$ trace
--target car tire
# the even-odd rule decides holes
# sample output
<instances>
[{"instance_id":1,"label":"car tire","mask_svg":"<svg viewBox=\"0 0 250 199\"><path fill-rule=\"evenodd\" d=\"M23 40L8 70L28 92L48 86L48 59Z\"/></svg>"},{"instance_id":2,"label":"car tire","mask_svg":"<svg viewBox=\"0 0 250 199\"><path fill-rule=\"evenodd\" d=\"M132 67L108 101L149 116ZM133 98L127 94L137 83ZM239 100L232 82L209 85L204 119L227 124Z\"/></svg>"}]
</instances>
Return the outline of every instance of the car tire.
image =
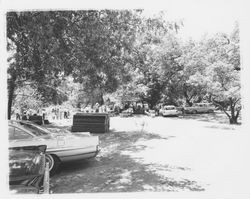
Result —
<instances>
[{"instance_id":1,"label":"car tire","mask_svg":"<svg viewBox=\"0 0 250 199\"><path fill-rule=\"evenodd\" d=\"M195 111L194 109L193 114L197 114L198 113L196 109Z\"/></svg>"},{"instance_id":2,"label":"car tire","mask_svg":"<svg viewBox=\"0 0 250 199\"><path fill-rule=\"evenodd\" d=\"M47 164L48 161L49 165L50 176L53 176L55 174L61 163L59 158L55 155L51 154L46 154L45 159Z\"/></svg>"}]
</instances>

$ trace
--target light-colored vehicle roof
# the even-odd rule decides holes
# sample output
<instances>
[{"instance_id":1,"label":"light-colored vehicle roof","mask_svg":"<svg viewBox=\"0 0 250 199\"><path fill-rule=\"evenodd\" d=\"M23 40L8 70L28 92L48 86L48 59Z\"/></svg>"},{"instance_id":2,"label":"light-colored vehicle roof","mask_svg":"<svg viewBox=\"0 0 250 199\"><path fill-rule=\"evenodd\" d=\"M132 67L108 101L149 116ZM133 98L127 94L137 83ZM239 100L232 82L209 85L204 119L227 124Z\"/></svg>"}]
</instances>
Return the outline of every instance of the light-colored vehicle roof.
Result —
<instances>
[{"instance_id":1,"label":"light-colored vehicle roof","mask_svg":"<svg viewBox=\"0 0 250 199\"><path fill-rule=\"evenodd\" d=\"M193 106L195 105L196 106L213 106L213 104L211 103L194 103Z\"/></svg>"},{"instance_id":2,"label":"light-colored vehicle roof","mask_svg":"<svg viewBox=\"0 0 250 199\"><path fill-rule=\"evenodd\" d=\"M162 108L167 109L171 109L169 108L173 109L177 108L173 105L167 105Z\"/></svg>"}]
</instances>

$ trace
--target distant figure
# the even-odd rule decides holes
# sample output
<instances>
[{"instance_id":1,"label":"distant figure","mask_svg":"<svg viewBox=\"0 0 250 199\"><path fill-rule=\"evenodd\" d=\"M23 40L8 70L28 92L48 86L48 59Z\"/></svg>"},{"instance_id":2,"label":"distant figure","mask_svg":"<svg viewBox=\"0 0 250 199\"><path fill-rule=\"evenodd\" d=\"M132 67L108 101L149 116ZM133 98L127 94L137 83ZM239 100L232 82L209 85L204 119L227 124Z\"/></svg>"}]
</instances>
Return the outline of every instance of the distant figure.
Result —
<instances>
[{"instance_id":1,"label":"distant figure","mask_svg":"<svg viewBox=\"0 0 250 199\"><path fill-rule=\"evenodd\" d=\"M157 116L159 115L159 109L160 109L158 105L156 105L154 109Z\"/></svg>"},{"instance_id":2,"label":"distant figure","mask_svg":"<svg viewBox=\"0 0 250 199\"><path fill-rule=\"evenodd\" d=\"M129 105L126 103L124 107L125 110L129 108Z\"/></svg>"},{"instance_id":3,"label":"distant figure","mask_svg":"<svg viewBox=\"0 0 250 199\"><path fill-rule=\"evenodd\" d=\"M108 112L107 111L107 109L106 105L102 105L104 106L102 108L104 113Z\"/></svg>"},{"instance_id":4,"label":"distant figure","mask_svg":"<svg viewBox=\"0 0 250 199\"><path fill-rule=\"evenodd\" d=\"M55 120L56 119L56 115L55 110L52 114L52 119Z\"/></svg>"},{"instance_id":5,"label":"distant figure","mask_svg":"<svg viewBox=\"0 0 250 199\"><path fill-rule=\"evenodd\" d=\"M57 108L55 114L56 112L56 119L58 120L60 115L59 114L59 108Z\"/></svg>"},{"instance_id":6,"label":"distant figure","mask_svg":"<svg viewBox=\"0 0 250 199\"><path fill-rule=\"evenodd\" d=\"M67 111L64 111L64 119L67 119L68 118L67 113Z\"/></svg>"},{"instance_id":7,"label":"distant figure","mask_svg":"<svg viewBox=\"0 0 250 199\"><path fill-rule=\"evenodd\" d=\"M22 120L27 120L27 117L26 112L24 112L22 118Z\"/></svg>"},{"instance_id":8,"label":"distant figure","mask_svg":"<svg viewBox=\"0 0 250 199\"><path fill-rule=\"evenodd\" d=\"M16 113L16 120L20 120L21 118L19 113Z\"/></svg>"},{"instance_id":9,"label":"distant figure","mask_svg":"<svg viewBox=\"0 0 250 199\"><path fill-rule=\"evenodd\" d=\"M42 109L42 114L43 122L45 119L46 112L45 109Z\"/></svg>"},{"instance_id":10,"label":"distant figure","mask_svg":"<svg viewBox=\"0 0 250 199\"><path fill-rule=\"evenodd\" d=\"M99 111L99 103L96 103L94 107L96 113L100 112Z\"/></svg>"}]
</instances>

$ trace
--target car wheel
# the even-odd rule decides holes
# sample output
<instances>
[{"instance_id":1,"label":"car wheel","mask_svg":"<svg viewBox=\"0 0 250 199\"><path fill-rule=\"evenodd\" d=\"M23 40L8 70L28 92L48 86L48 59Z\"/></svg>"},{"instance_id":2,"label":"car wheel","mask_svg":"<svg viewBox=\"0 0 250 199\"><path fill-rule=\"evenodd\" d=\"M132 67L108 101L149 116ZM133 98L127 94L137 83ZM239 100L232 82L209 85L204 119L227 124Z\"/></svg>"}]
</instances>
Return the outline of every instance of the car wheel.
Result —
<instances>
[{"instance_id":1,"label":"car wheel","mask_svg":"<svg viewBox=\"0 0 250 199\"><path fill-rule=\"evenodd\" d=\"M193 113L196 114L198 113L197 110L194 110Z\"/></svg>"},{"instance_id":2,"label":"car wheel","mask_svg":"<svg viewBox=\"0 0 250 199\"><path fill-rule=\"evenodd\" d=\"M46 154L45 159L47 164L48 161L49 165L50 176L53 176L56 172L60 164L60 162L59 158L55 155L50 154Z\"/></svg>"}]
</instances>

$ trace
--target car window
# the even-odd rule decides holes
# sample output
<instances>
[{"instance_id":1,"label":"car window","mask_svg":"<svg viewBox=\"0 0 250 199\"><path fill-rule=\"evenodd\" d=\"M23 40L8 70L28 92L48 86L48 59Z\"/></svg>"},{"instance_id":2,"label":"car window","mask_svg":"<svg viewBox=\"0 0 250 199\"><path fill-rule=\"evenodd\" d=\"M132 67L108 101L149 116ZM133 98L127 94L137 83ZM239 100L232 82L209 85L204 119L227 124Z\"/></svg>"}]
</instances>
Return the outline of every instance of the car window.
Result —
<instances>
[{"instance_id":1,"label":"car window","mask_svg":"<svg viewBox=\"0 0 250 199\"><path fill-rule=\"evenodd\" d=\"M25 139L32 138L33 136L26 132L18 128L15 128L11 126L9 126L9 139L12 140L21 139Z\"/></svg>"},{"instance_id":2,"label":"car window","mask_svg":"<svg viewBox=\"0 0 250 199\"><path fill-rule=\"evenodd\" d=\"M49 134L48 130L40 127L37 127L36 125L25 123L21 123L22 126L26 129L30 131L31 131L31 133L37 136L45 136L49 135Z\"/></svg>"},{"instance_id":3,"label":"car window","mask_svg":"<svg viewBox=\"0 0 250 199\"><path fill-rule=\"evenodd\" d=\"M15 130L14 127L10 126L9 126L8 130L9 134L9 139L12 140L14 139L14 134Z\"/></svg>"}]
</instances>

